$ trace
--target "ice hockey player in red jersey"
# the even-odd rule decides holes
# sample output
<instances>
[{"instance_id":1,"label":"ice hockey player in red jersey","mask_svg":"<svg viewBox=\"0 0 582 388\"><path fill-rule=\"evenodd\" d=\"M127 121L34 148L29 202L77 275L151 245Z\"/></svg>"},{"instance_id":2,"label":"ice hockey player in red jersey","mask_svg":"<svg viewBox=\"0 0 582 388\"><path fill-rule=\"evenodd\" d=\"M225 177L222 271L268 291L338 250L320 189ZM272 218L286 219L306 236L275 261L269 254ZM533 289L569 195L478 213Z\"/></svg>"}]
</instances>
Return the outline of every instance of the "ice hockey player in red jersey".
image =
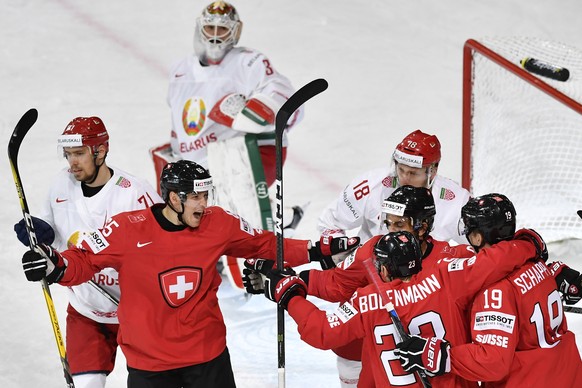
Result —
<instances>
[{"instance_id":1,"label":"ice hockey player in red jersey","mask_svg":"<svg viewBox=\"0 0 582 388\"><path fill-rule=\"evenodd\" d=\"M528 262L505 278L481 291L474 300L471 312L471 343L455 346L450 349L450 372L468 380L481 381L483 387L577 387L582 380L582 364L573 333L568 330L561 299L551 269L541 260ZM515 228L515 209L507 197L499 194L488 194L470 200L462 209L465 232L469 241L478 251L485 250L512 236ZM428 340L414 339L403 347L404 352L416 352Z\"/></svg>"},{"instance_id":2,"label":"ice hockey player in red jersey","mask_svg":"<svg viewBox=\"0 0 582 388\"><path fill-rule=\"evenodd\" d=\"M530 230L519 230L512 239L483 250L471 258L457 258L443 259L437 264L420 271L422 266L420 248L415 237L408 232L389 233L378 240L374 249L378 272L383 282L379 291L374 283L358 290L330 316L305 299L307 288L305 282L290 269L270 271L265 282L265 295L287 309L290 315L297 323L301 338L312 346L325 349L341 346L358 338L364 339L359 387L421 387L420 383L414 374L405 372L394 353L399 338L396 333L395 327L382 302L382 298L393 303L407 331L412 334L438 338L430 354L433 367L428 372L436 377L432 379L433 387L476 387L478 383L471 383L455 375L447 374L439 376L446 366L447 356L444 338L451 344L464 344L469 334L466 311L477 292L511 272L532 257L547 257L545 244L538 234Z\"/></svg>"},{"instance_id":3,"label":"ice hockey player in red jersey","mask_svg":"<svg viewBox=\"0 0 582 388\"><path fill-rule=\"evenodd\" d=\"M388 232L407 231L411 233L419 240L422 256L422 265L425 269L436 264L440 259L463 258L473 257L475 253L472 247L468 245L460 245L452 246L447 242L435 240L429 235L433 227L436 212L434 199L432 193L428 188L405 185L398 188L382 203L382 219ZM365 260L373 257L375 244L381 239L382 234L371 238L335 267L334 261L322 262L323 271L314 269L301 271L299 275L308 286L306 293L331 302L346 302L358 288L364 287L369 284L369 278L364 264ZM358 339L348 344L332 350L345 360L343 372L348 364L352 366L357 376L361 367L362 340ZM248 260L245 280L248 293L263 293L263 287L253 269L259 266L265 271L263 263ZM347 385L357 385L357 380L344 381L345 375L340 375L341 383ZM288 260L288 264L292 266L296 264ZM272 263L268 263L268 267L272 268Z\"/></svg>"},{"instance_id":4,"label":"ice hockey player in red jersey","mask_svg":"<svg viewBox=\"0 0 582 388\"><path fill-rule=\"evenodd\" d=\"M212 193L212 179L207 170L193 162L182 160L167 165L161 175L161 191L164 204L155 205L149 209L121 213L109 219L103 228L91 232L86 235L81 248L74 247L61 253L45 245L39 245L38 251L27 251L23 257L23 267L28 281L38 281L45 277L49 283L57 282L62 285L69 286L85 282L102 268L110 267L118 270L121 295L118 311L119 323L118 341L127 360L129 388L148 387L157 388L234 387L235 383L226 342L226 328L218 305L217 291L222 279L215 267L222 254L240 255L244 257L259 257L276 258L276 238L272 233L250 227L245 220L218 207L207 205ZM286 256L294 260L309 262L310 255L320 257L322 253L318 243L312 247L310 241L284 239Z\"/></svg>"}]
</instances>

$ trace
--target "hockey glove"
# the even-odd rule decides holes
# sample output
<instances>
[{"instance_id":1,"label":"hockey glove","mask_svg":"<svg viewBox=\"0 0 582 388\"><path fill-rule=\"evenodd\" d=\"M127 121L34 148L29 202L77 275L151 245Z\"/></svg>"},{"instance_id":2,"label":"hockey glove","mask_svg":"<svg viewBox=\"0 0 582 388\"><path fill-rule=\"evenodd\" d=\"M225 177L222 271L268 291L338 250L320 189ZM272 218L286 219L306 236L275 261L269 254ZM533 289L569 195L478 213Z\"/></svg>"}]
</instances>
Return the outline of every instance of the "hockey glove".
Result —
<instances>
[{"instance_id":1,"label":"hockey glove","mask_svg":"<svg viewBox=\"0 0 582 388\"><path fill-rule=\"evenodd\" d=\"M208 117L219 124L224 125L238 131L250 133L260 133L272 131L277 111L281 105L267 95L261 94L257 94L248 99L243 94L233 93L225 96L218 101L211 110Z\"/></svg>"},{"instance_id":2,"label":"hockey glove","mask_svg":"<svg viewBox=\"0 0 582 388\"><path fill-rule=\"evenodd\" d=\"M53 229L48 223L41 219L35 217L31 217L34 229L38 244L44 244L48 245L52 244L55 238L55 234ZM30 242L26 226L25 220L23 219L13 226L16 233L18 240L27 247L30 246Z\"/></svg>"},{"instance_id":3,"label":"hockey glove","mask_svg":"<svg viewBox=\"0 0 582 388\"><path fill-rule=\"evenodd\" d=\"M269 299L276 302L286 310L289 302L293 297L298 296L305 297L307 293L307 286L303 280L290 268L285 268L283 271L275 270L270 271L267 276L264 287L265 291L265 296Z\"/></svg>"},{"instance_id":4,"label":"hockey glove","mask_svg":"<svg viewBox=\"0 0 582 388\"><path fill-rule=\"evenodd\" d=\"M546 245L543 239L535 230L531 229L520 229L514 234L514 239L519 239L529 241L533 243L536 249L536 253L538 258L539 258L545 262L547 262L548 258L548 253Z\"/></svg>"},{"instance_id":5,"label":"hockey glove","mask_svg":"<svg viewBox=\"0 0 582 388\"><path fill-rule=\"evenodd\" d=\"M400 359L403 369L407 372L414 372L418 370L425 370L427 375L431 377L441 375L450 371L450 346L449 342L435 337L427 338L423 338L419 336L410 336L409 338L397 344L395 353Z\"/></svg>"},{"instance_id":6,"label":"hockey glove","mask_svg":"<svg viewBox=\"0 0 582 388\"><path fill-rule=\"evenodd\" d=\"M331 269L337 266L331 256L344 253L349 252L358 247L360 242L360 237L340 237L322 236L319 241L314 244L316 245L309 248L309 258L310 262L319 262L323 270Z\"/></svg>"},{"instance_id":7,"label":"hockey glove","mask_svg":"<svg viewBox=\"0 0 582 388\"><path fill-rule=\"evenodd\" d=\"M265 275L275 266L275 262L273 260L259 259L247 259L244 263L243 275L242 279L246 292L250 294L263 294L264 292Z\"/></svg>"},{"instance_id":8,"label":"hockey glove","mask_svg":"<svg viewBox=\"0 0 582 388\"><path fill-rule=\"evenodd\" d=\"M50 284L57 282L62 278L66 269L66 263L63 258L62 255L51 247L43 244L39 244L37 252L32 250L25 252L22 258L23 270L28 281L39 281L46 277L47 282Z\"/></svg>"},{"instance_id":9,"label":"hockey glove","mask_svg":"<svg viewBox=\"0 0 582 388\"><path fill-rule=\"evenodd\" d=\"M554 276L559 290L563 295L563 299L567 305L572 305L577 303L582 297L582 275L577 271L567 266L563 262L557 261L551 266L552 272Z\"/></svg>"}]
</instances>

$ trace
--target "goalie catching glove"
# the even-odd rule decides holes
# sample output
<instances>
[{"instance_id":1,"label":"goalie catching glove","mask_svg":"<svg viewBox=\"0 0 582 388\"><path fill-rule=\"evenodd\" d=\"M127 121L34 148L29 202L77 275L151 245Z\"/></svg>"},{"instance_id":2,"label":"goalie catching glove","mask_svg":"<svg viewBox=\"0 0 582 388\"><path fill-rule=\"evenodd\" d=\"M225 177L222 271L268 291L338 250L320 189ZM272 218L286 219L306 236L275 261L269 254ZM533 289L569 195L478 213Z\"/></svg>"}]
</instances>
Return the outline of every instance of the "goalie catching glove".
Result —
<instances>
[{"instance_id":1,"label":"goalie catching glove","mask_svg":"<svg viewBox=\"0 0 582 388\"><path fill-rule=\"evenodd\" d=\"M288 304L291 299L296 296L306 297L307 291L307 286L303 280L298 276L292 268L286 268L282 271L278 270L272 270L267 274L264 287L265 295L268 299L276 302L285 309L287 309Z\"/></svg>"},{"instance_id":2,"label":"goalie catching glove","mask_svg":"<svg viewBox=\"0 0 582 388\"><path fill-rule=\"evenodd\" d=\"M403 369L407 372L415 372L419 370L424 370L428 376L432 377L444 374L451 371L450 362L450 346L449 342L436 337L424 338L414 335L396 345L397 349L394 352L400 359Z\"/></svg>"},{"instance_id":3,"label":"goalie catching glove","mask_svg":"<svg viewBox=\"0 0 582 388\"><path fill-rule=\"evenodd\" d=\"M225 96L216 103L209 113L208 117L217 123L231 128L238 131L249 133L256 133L273 132L276 113L281 106L269 96L262 94L257 94L248 99L242 94L236 93L232 93Z\"/></svg>"},{"instance_id":4,"label":"goalie catching glove","mask_svg":"<svg viewBox=\"0 0 582 388\"><path fill-rule=\"evenodd\" d=\"M66 262L60 253L49 246L43 244L39 244L36 249L25 252L22 258L22 263L26 278L30 281L39 281L46 277L47 282L50 284L58 282L62 277L66 269Z\"/></svg>"}]
</instances>

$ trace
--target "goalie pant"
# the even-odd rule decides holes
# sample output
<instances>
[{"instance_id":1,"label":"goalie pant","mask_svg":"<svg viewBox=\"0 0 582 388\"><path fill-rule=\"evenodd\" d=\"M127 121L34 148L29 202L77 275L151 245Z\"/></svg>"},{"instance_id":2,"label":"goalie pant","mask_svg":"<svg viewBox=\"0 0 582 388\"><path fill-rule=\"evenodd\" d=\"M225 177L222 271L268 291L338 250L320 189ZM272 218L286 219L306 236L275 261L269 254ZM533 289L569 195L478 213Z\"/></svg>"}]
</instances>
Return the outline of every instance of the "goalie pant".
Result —
<instances>
[{"instance_id":1,"label":"goalie pant","mask_svg":"<svg viewBox=\"0 0 582 388\"><path fill-rule=\"evenodd\" d=\"M494 246L480 251L475 257L445 260L423 270L408 282L397 280L381 284L381 292L391 298L406 330L425 337L434 336L433 327L454 346L464 344L468 336L466 320L472 299L483 288L510 273L536 254L535 247L528 241L502 241ZM288 312L297 323L301 339L313 346L322 349L328 349L343 345L357 338L363 338L362 367L359 387L391 386L414 387L422 386L415 375L405 373L398 362L384 363L385 355L395 349L396 331L388 313L382 304L375 285L369 285L357 290L347 303L342 304L335 312L328 315L302 297L293 297L288 304ZM453 374L447 374L430 379L433 387L478 387L477 383L466 380Z\"/></svg>"}]
</instances>

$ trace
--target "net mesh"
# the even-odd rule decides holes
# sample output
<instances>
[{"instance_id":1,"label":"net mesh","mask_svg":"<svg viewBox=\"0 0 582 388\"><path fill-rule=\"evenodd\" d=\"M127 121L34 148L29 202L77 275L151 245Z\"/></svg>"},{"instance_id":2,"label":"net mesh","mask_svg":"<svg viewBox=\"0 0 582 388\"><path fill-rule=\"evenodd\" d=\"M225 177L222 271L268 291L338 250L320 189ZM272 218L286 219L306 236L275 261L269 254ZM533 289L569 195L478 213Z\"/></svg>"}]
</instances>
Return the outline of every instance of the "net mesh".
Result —
<instances>
[{"instance_id":1,"label":"net mesh","mask_svg":"<svg viewBox=\"0 0 582 388\"><path fill-rule=\"evenodd\" d=\"M582 115L566 105L558 99L545 93L478 52L473 52L471 146L471 192L476 195L494 192L505 194L514 203L517 213L518 227L536 228L548 243L571 238L582 238L582 222L575 212L582 208ZM582 102L582 51L559 43L523 37L506 38L485 38L477 41L518 66L524 57L532 57L553 65L569 69L570 77L565 83L540 76L535 76L577 102Z\"/></svg>"}]
</instances>

